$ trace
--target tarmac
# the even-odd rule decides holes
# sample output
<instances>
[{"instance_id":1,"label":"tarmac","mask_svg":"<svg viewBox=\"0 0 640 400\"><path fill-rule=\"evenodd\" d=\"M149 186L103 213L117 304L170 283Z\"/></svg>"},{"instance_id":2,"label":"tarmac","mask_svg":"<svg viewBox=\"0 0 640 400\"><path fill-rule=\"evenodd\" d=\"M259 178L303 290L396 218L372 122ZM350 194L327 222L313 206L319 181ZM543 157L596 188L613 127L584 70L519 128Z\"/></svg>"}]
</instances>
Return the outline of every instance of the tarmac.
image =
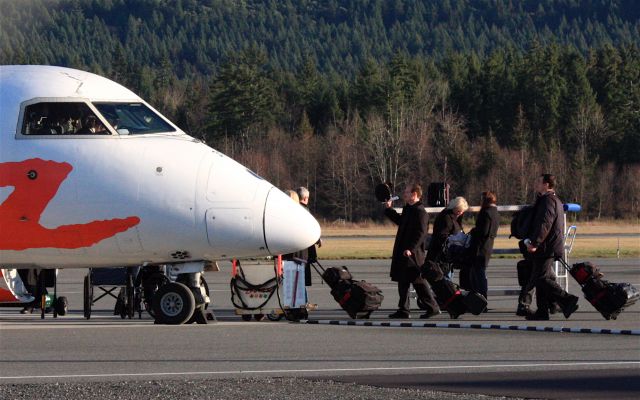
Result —
<instances>
[{"instance_id":1,"label":"tarmac","mask_svg":"<svg viewBox=\"0 0 640 400\"><path fill-rule=\"evenodd\" d=\"M607 321L582 297L579 310L568 319L556 314L548 321L527 321L515 315L517 285L515 260L495 259L489 268L489 312L478 316L466 314L453 321L446 313L427 320L420 319L421 310L412 311L411 319L400 321L387 319L397 303L396 287L388 278L389 260L347 260L323 262L325 266L347 265L356 279L365 279L381 288L385 296L384 305L367 320L352 321L334 301L316 274L308 299L319 307L309 315L309 321L241 321L230 301L230 265L221 263L222 271L205 273L213 302L211 309L218 320L205 325L155 326L148 313L130 320L113 315L114 299L102 299L94 305L91 319L85 320L82 313L82 280L87 270L60 270L58 291L69 298L69 315L41 320L39 314L21 315L18 308L0 308L0 398L187 398L272 398L312 396L316 398L449 398L454 399L479 398L605 398L640 398L640 304L633 305L614 320ZM640 288L640 259L600 259L595 261L611 282L629 282ZM571 281L568 290L581 296L578 285Z\"/></svg>"}]
</instances>

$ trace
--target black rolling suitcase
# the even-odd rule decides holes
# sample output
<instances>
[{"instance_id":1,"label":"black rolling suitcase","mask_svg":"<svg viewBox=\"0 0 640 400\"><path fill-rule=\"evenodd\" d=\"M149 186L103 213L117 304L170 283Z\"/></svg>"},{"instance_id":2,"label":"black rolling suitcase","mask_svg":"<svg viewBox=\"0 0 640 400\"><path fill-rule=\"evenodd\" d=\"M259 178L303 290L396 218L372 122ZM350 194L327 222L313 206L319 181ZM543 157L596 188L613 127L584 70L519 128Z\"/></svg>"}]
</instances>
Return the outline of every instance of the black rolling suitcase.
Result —
<instances>
[{"instance_id":1,"label":"black rolling suitcase","mask_svg":"<svg viewBox=\"0 0 640 400\"><path fill-rule=\"evenodd\" d=\"M581 287L585 297L602 315L606 320L615 319L626 308L636 303L640 297L640 292L634 286L629 283L613 283L602 279L603 275L596 266L589 262L577 263L570 267L562 258L558 260L571 275Z\"/></svg>"},{"instance_id":2,"label":"black rolling suitcase","mask_svg":"<svg viewBox=\"0 0 640 400\"><path fill-rule=\"evenodd\" d=\"M481 314L485 309L487 305L487 300L480 294L461 290L456 284L447 279L443 279L431 284L440 308L447 311L453 319L457 319L461 315L468 311L475 315Z\"/></svg>"},{"instance_id":3,"label":"black rolling suitcase","mask_svg":"<svg viewBox=\"0 0 640 400\"><path fill-rule=\"evenodd\" d=\"M346 267L333 268L333 267L324 269L318 262L312 264L314 268L331 289L331 294L335 300L349 315L353 319L361 318L365 319L369 317L371 313L379 308L384 298L380 289L373 285L364 281L360 281L354 280L351 274Z\"/></svg>"},{"instance_id":4,"label":"black rolling suitcase","mask_svg":"<svg viewBox=\"0 0 640 400\"><path fill-rule=\"evenodd\" d=\"M444 273L439 263L427 260L421 269L421 274L429 283L435 295L441 309L447 311L454 320L468 311L475 315L481 314L485 309L487 305L487 301L485 297L478 293L463 291L454 283L444 277Z\"/></svg>"}]
</instances>

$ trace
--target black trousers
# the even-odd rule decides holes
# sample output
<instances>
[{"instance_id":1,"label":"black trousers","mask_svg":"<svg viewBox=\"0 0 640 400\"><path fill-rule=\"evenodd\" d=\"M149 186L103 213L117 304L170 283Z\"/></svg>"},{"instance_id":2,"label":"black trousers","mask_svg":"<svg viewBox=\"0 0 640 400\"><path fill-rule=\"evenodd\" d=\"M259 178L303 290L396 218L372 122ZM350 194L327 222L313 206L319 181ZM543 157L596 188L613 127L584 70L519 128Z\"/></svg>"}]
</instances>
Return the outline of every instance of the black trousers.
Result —
<instances>
[{"instance_id":1,"label":"black trousers","mask_svg":"<svg viewBox=\"0 0 640 400\"><path fill-rule=\"evenodd\" d=\"M427 312L431 313L440 310L434 294L426 280L419 276L413 282L403 281L398 281L398 292L399 296L398 309L405 312L410 312L410 306L409 289L412 284L420 301L427 306Z\"/></svg>"},{"instance_id":2,"label":"black trousers","mask_svg":"<svg viewBox=\"0 0 640 400\"><path fill-rule=\"evenodd\" d=\"M537 313L541 314L548 315L549 311L549 307L551 303L558 303L563 309L572 296L559 286L555 279L555 275L552 269L554 258L532 258L533 267L532 274L532 282L535 286L536 296Z\"/></svg>"},{"instance_id":3,"label":"black trousers","mask_svg":"<svg viewBox=\"0 0 640 400\"><path fill-rule=\"evenodd\" d=\"M486 273L486 267L478 262L469 270L469 274L470 290L477 293L482 294L485 298L488 298L487 291L488 293L488 283Z\"/></svg>"}]
</instances>

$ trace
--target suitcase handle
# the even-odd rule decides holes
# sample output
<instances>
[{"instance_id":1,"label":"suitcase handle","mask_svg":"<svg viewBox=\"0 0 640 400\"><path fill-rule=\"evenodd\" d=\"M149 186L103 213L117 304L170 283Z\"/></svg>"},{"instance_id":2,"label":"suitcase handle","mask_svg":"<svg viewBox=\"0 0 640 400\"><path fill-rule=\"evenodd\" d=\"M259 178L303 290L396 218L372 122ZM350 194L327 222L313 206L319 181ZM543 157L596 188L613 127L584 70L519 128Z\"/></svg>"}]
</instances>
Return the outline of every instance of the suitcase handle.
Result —
<instances>
[{"instance_id":1,"label":"suitcase handle","mask_svg":"<svg viewBox=\"0 0 640 400\"><path fill-rule=\"evenodd\" d=\"M325 272L325 268L320 264L318 260L314 260L316 261L309 263L317 273L321 276Z\"/></svg>"}]
</instances>

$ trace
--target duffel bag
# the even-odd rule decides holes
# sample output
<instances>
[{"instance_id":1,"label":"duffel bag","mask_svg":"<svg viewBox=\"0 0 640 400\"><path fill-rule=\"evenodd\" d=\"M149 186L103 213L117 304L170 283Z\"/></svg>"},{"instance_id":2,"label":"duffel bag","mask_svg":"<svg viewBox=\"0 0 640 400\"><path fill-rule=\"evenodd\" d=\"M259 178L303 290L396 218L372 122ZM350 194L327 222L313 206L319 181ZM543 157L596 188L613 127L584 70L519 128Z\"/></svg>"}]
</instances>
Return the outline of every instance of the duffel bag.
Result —
<instances>
[{"instance_id":1,"label":"duffel bag","mask_svg":"<svg viewBox=\"0 0 640 400\"><path fill-rule=\"evenodd\" d=\"M379 308L384 298L380 289L373 285L364 281L340 280L330 292L336 301L352 318L367 317L372 312Z\"/></svg>"}]
</instances>

